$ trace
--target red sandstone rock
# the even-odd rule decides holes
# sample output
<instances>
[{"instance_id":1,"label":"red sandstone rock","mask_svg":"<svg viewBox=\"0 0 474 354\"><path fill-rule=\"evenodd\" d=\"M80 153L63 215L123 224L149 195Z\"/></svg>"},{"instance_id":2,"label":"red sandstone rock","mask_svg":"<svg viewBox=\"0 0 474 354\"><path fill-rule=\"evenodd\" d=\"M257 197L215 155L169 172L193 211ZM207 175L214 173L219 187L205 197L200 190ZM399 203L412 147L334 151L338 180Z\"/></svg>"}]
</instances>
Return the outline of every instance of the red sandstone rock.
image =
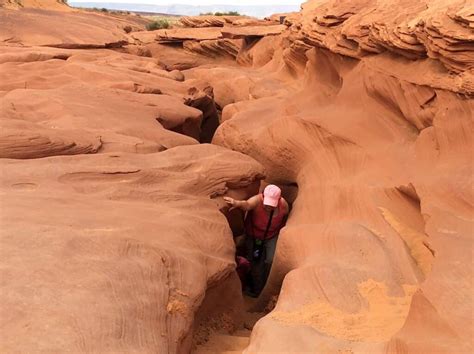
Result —
<instances>
[{"instance_id":1,"label":"red sandstone rock","mask_svg":"<svg viewBox=\"0 0 474 354\"><path fill-rule=\"evenodd\" d=\"M0 90L15 90L5 94L1 108L2 118L22 121L21 125L9 123L9 129L3 132L2 157L36 157L87 151L91 152L101 151L124 151L147 152L160 151L176 145L193 144L197 141L176 133L181 133L198 140L204 135L213 134L202 127L203 111L209 119L217 119L217 112L211 118L212 109L202 99L202 95L195 99L188 95L193 86L182 82L184 76L179 72L168 72L161 69L153 59L137 57L110 51L47 50L40 55L42 48L26 49L8 48L0 58L4 62L0 71ZM86 147L93 138L95 148L82 149L78 132L86 136ZM69 117L81 117L72 124ZM191 106L200 108L200 104L204 105L202 111ZM58 134L63 136L64 140L58 140ZM43 145L43 149L37 149L37 144ZM15 135L20 139L15 144ZM80 144L71 148L71 143ZM46 60L59 57L63 59Z\"/></svg>"},{"instance_id":2,"label":"red sandstone rock","mask_svg":"<svg viewBox=\"0 0 474 354\"><path fill-rule=\"evenodd\" d=\"M208 27L195 30L196 29L183 28L161 29L149 32L145 32L144 35L154 35L156 41L161 43L176 42L181 42L187 40L208 40L217 39L222 37L221 33L221 29L218 27ZM133 34L134 37L140 39L141 34L137 32Z\"/></svg>"},{"instance_id":3,"label":"red sandstone rock","mask_svg":"<svg viewBox=\"0 0 474 354\"><path fill-rule=\"evenodd\" d=\"M224 28L222 31L222 37L227 38L235 39L249 37L263 37L273 35L277 35L283 32L287 27L283 25L270 25L268 26L258 26L238 27L234 27Z\"/></svg>"},{"instance_id":4,"label":"red sandstone rock","mask_svg":"<svg viewBox=\"0 0 474 354\"><path fill-rule=\"evenodd\" d=\"M67 6L67 2L60 1L54 0L0 0L0 8L12 9L16 9L16 10L24 8L35 8L51 10L62 11L73 11L73 9Z\"/></svg>"},{"instance_id":5,"label":"red sandstone rock","mask_svg":"<svg viewBox=\"0 0 474 354\"><path fill-rule=\"evenodd\" d=\"M411 59L428 57L440 60L450 71L461 72L473 69L472 54L472 47L473 35L469 28L472 19L467 15L469 8L464 1L405 1L402 6L398 3L388 1L380 3L371 0L341 2L327 1L320 2L311 1L303 5L302 15L299 21L293 22L299 33L299 38L307 44L325 47L337 53L357 58L373 53L381 53L385 51L393 52Z\"/></svg>"},{"instance_id":6,"label":"red sandstone rock","mask_svg":"<svg viewBox=\"0 0 474 354\"><path fill-rule=\"evenodd\" d=\"M262 20L255 18L244 16L224 16L205 15L201 16L185 16L180 18L180 22L183 26L195 28L210 27L239 26L272 25L276 21Z\"/></svg>"},{"instance_id":7,"label":"red sandstone rock","mask_svg":"<svg viewBox=\"0 0 474 354\"><path fill-rule=\"evenodd\" d=\"M92 48L115 47L120 46L128 42L128 36L123 28L128 26L136 30L143 28L146 22L142 19L132 17L112 16L104 14L74 11L75 12L61 12L41 9L27 8L20 10L9 10L0 8L0 42L17 45L30 46L45 46L65 48Z\"/></svg>"},{"instance_id":8,"label":"red sandstone rock","mask_svg":"<svg viewBox=\"0 0 474 354\"><path fill-rule=\"evenodd\" d=\"M227 24L231 24L235 21L239 19L246 18L242 16L220 16L206 15L204 16L185 16L180 18L180 23L186 27L194 27L198 28L207 27L222 27Z\"/></svg>"},{"instance_id":9,"label":"red sandstone rock","mask_svg":"<svg viewBox=\"0 0 474 354\"><path fill-rule=\"evenodd\" d=\"M274 265L269 282L260 301L259 309L283 286L275 309L255 325L247 352L338 352L450 352L455 348L463 353L472 350L470 319L466 318L472 306L462 299L471 298L470 271L464 271L472 248L467 246L472 225L467 215L472 213L473 196L469 188L474 104L466 95L472 95L469 70L464 67L463 75L453 75L441 64L431 59L406 60L412 49L402 56L396 51L358 60L339 55L348 52L331 34L350 14L343 3L327 2L322 6L320 2L307 5L322 26L328 26L327 32L301 33L303 60L297 59L294 52L286 57L274 57L275 66L284 64L303 84L283 96L253 99L226 106L223 113L224 122L218 130L213 142L253 156L268 168L270 181L283 184L298 183L298 195L287 226L281 233ZM365 11L367 4L349 2L347 6L358 6ZM340 17L324 16L339 11ZM280 65L282 78L289 79ZM295 43L289 32L290 46ZM460 43L464 32L459 31Z\"/></svg>"},{"instance_id":10,"label":"red sandstone rock","mask_svg":"<svg viewBox=\"0 0 474 354\"><path fill-rule=\"evenodd\" d=\"M234 40L225 38L225 39L210 40L196 41L191 41L191 40L183 42L183 47L188 51L215 58L220 57L226 56L235 59L239 53L240 50L243 44L241 40Z\"/></svg>"},{"instance_id":11,"label":"red sandstone rock","mask_svg":"<svg viewBox=\"0 0 474 354\"><path fill-rule=\"evenodd\" d=\"M72 136L85 137L87 141L93 140L101 147L101 151L157 152L178 145L198 143L195 139L199 139L202 114L199 110L186 106L180 99L170 96L133 93L119 89L113 90L106 90L81 84L75 84L56 89L46 90L27 89L11 91L2 98L1 114L3 119L23 122L23 126L14 125L7 131L1 131L5 139L2 145L1 157L29 158L71 153L67 141L80 144L81 138L76 143ZM66 139L63 153L55 148L53 142L50 150L36 150L37 135L48 132L45 138L51 134L61 136ZM14 136L24 137L29 136L26 142L21 140L16 141ZM179 134L168 130L174 130L190 137ZM69 131L73 134L69 139Z\"/></svg>"},{"instance_id":12,"label":"red sandstone rock","mask_svg":"<svg viewBox=\"0 0 474 354\"><path fill-rule=\"evenodd\" d=\"M155 58L159 67L167 71L180 70L184 70L210 63L209 57L205 57L188 51L184 51L180 48L164 44L153 43L141 45L129 45L124 48L127 52L136 55Z\"/></svg>"},{"instance_id":13,"label":"red sandstone rock","mask_svg":"<svg viewBox=\"0 0 474 354\"><path fill-rule=\"evenodd\" d=\"M164 30L126 34L119 28L125 24L108 15L30 10L0 10L0 113L2 157L18 159L1 159L2 220L2 292L0 348L4 351L102 351L189 352L193 333L206 340L209 316L232 315L237 324L241 289L234 270L230 224L236 237L242 226L235 213L224 218L217 210L227 210L218 197L224 193L242 199L257 192L257 180L266 172L267 182L278 183L294 203L287 227L281 232L270 280L254 309L263 310L280 293L273 310L256 324L246 352L452 353L472 351L472 235L473 67L472 8L464 1L308 1L301 12L289 15L275 33L267 26ZM197 146L197 140L209 142L219 122L219 107L223 113L213 143L250 155L254 159L211 145ZM184 43L185 49L158 44L162 41ZM96 47L123 45L120 52ZM72 24L62 32L58 20Z\"/></svg>"},{"instance_id":14,"label":"red sandstone rock","mask_svg":"<svg viewBox=\"0 0 474 354\"><path fill-rule=\"evenodd\" d=\"M212 145L179 147L157 154L110 154L58 157L23 161L3 159L1 165L2 206L7 206L2 213L1 232L2 266L1 317L2 331L0 344L3 352L54 351L96 351L188 352L191 346L194 317L208 290L229 278L227 289L220 289L223 297L226 290L235 295L226 301L228 314L235 316L240 303L238 279L233 279L234 263L232 235L225 218L218 210L218 202L208 197L224 192L229 185L236 190L247 186L261 177L261 167L249 157ZM27 219L18 217L24 210L29 210Z\"/></svg>"}]
</instances>

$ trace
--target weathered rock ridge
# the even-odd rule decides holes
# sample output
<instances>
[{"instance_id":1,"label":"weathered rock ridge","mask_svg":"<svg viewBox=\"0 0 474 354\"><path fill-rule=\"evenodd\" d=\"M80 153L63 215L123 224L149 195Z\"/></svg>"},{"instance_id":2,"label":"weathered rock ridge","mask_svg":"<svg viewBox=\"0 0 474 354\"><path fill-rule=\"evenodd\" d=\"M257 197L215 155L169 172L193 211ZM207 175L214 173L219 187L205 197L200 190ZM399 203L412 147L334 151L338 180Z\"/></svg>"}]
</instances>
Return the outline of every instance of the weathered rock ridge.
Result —
<instances>
[{"instance_id":1,"label":"weathered rock ridge","mask_svg":"<svg viewBox=\"0 0 474 354\"><path fill-rule=\"evenodd\" d=\"M193 332L198 319L205 328L208 315L205 311L195 320L208 293L219 291L225 308L219 315L234 318L233 325L237 325L242 304L239 281L235 273L234 250L231 231L221 210L223 203L217 197L227 192L246 198L257 191L259 180L264 177L263 167L251 158L218 146L197 144L211 141L219 119L212 87L198 87L185 81L183 73L167 66L194 66L209 63L209 58L190 54L169 57L172 47L142 47L126 32L144 28L146 21L137 17L70 11L53 11L51 7L23 2L20 10L0 8L0 108L1 130L0 149L2 209L1 222L1 324L0 347L2 352L65 352L189 352L193 346Z\"/></svg>"},{"instance_id":2,"label":"weathered rock ridge","mask_svg":"<svg viewBox=\"0 0 474 354\"><path fill-rule=\"evenodd\" d=\"M238 190L261 178L258 164L242 155L209 144L190 147L178 147L162 153L144 154L105 154L26 160L2 160L2 205L6 206L2 216L2 334L0 338L2 352L58 351L95 352L114 351L174 352L187 353L191 347L193 318L207 290L231 277L238 291L237 280L233 278L234 265L232 237L225 218L219 211L217 204L209 196L224 192L229 185ZM229 303L229 311L240 306L237 298ZM27 217L20 216L29 209Z\"/></svg>"},{"instance_id":3,"label":"weathered rock ridge","mask_svg":"<svg viewBox=\"0 0 474 354\"><path fill-rule=\"evenodd\" d=\"M472 308L471 268L466 270L472 250L472 192L473 70L474 46L467 2L405 2L403 6L394 3L313 1L304 4L302 13L286 22L290 29L282 35L281 49L274 47L275 54L262 70L268 73L258 86L274 87L274 93L227 105L223 112L223 122L212 142L252 155L268 169L268 181L298 185L298 196L287 226L280 236L274 267L261 302L261 306L281 290L275 309L258 323L252 334L248 353L269 351L300 352L468 352L472 350L472 322L469 318ZM299 85L286 92L280 89L294 82L288 76L299 79ZM286 84L272 85L268 81L277 79ZM258 42L252 50L255 54L261 49ZM257 89L257 85L250 84L249 93Z\"/></svg>"}]
</instances>

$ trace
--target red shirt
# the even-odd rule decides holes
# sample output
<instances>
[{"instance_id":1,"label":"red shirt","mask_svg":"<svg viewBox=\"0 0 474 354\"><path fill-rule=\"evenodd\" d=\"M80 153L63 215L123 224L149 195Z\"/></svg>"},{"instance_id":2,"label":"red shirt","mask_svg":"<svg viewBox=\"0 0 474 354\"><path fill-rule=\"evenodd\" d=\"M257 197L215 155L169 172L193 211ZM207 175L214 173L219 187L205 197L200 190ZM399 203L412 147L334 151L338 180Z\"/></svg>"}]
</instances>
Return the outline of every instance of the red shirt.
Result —
<instances>
[{"instance_id":1,"label":"red shirt","mask_svg":"<svg viewBox=\"0 0 474 354\"><path fill-rule=\"evenodd\" d=\"M264 196L260 195L260 202L255 209L248 212L245 222L245 229L247 234L255 238L263 240L270 215L265 209L263 203L263 197ZM286 215L285 206L281 198L278 205L278 214L273 216L269 230L266 239L270 239L278 235L279 231L284 225L284 219Z\"/></svg>"}]
</instances>

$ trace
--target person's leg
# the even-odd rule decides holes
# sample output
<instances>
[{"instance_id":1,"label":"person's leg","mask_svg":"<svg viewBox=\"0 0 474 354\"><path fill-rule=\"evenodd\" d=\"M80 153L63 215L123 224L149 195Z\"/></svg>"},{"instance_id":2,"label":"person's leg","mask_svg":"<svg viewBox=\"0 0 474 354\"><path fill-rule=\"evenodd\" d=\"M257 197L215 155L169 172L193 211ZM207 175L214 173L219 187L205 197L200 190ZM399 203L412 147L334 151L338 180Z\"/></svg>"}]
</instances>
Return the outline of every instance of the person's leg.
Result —
<instances>
[{"instance_id":1,"label":"person's leg","mask_svg":"<svg viewBox=\"0 0 474 354\"><path fill-rule=\"evenodd\" d=\"M250 261L251 267L249 274L248 284L248 288L246 289L246 293L251 296L257 296L263 288L265 280L265 248L264 244L260 246L261 248L261 253L262 253L258 259L254 259L254 252L258 246L255 245L256 239L250 236L246 236L246 258Z\"/></svg>"},{"instance_id":2,"label":"person's leg","mask_svg":"<svg viewBox=\"0 0 474 354\"><path fill-rule=\"evenodd\" d=\"M259 295L263 288L265 284L265 268L264 255L257 260L253 260L252 263L251 274L253 286L253 293L257 296Z\"/></svg>"},{"instance_id":3,"label":"person's leg","mask_svg":"<svg viewBox=\"0 0 474 354\"><path fill-rule=\"evenodd\" d=\"M274 255L275 253L278 236L275 237L271 239L270 239L265 242L265 254L263 278L263 285L265 285L269 275L273 261Z\"/></svg>"},{"instance_id":4,"label":"person's leg","mask_svg":"<svg viewBox=\"0 0 474 354\"><path fill-rule=\"evenodd\" d=\"M243 253L249 262L252 262L253 256L254 238L249 235L245 235L244 246L245 250L244 253Z\"/></svg>"},{"instance_id":5,"label":"person's leg","mask_svg":"<svg viewBox=\"0 0 474 354\"><path fill-rule=\"evenodd\" d=\"M271 265L272 264L276 248L276 247L278 236L277 236L265 241L265 263Z\"/></svg>"},{"instance_id":6,"label":"person's leg","mask_svg":"<svg viewBox=\"0 0 474 354\"><path fill-rule=\"evenodd\" d=\"M258 296L264 288L270 270L276 246L276 237L265 241L264 240L262 249L263 253L259 260L254 260L252 263L252 277L254 284L253 290Z\"/></svg>"},{"instance_id":7,"label":"person's leg","mask_svg":"<svg viewBox=\"0 0 474 354\"><path fill-rule=\"evenodd\" d=\"M245 257L250 263L250 269L248 273L247 274L244 291L246 293L249 295L253 295L254 291L254 286L255 282L254 275L254 263L253 259L254 243L254 238L249 235L246 235L245 238L244 242L245 246Z\"/></svg>"}]
</instances>

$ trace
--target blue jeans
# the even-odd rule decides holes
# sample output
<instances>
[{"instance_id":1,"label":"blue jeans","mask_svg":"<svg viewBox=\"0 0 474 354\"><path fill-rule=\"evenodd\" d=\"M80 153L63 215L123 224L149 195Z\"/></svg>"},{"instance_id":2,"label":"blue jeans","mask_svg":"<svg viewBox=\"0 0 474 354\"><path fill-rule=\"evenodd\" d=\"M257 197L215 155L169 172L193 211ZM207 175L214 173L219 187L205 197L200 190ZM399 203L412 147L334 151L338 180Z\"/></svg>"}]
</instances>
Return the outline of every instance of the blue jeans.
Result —
<instances>
[{"instance_id":1,"label":"blue jeans","mask_svg":"<svg viewBox=\"0 0 474 354\"><path fill-rule=\"evenodd\" d=\"M255 248L255 238L251 236L247 235L245 240L246 250L246 258L251 262L250 281L250 286L252 291L258 295L262 290L267 280L271 267L275 253L278 236L263 241L263 254L255 261L253 256Z\"/></svg>"}]
</instances>

